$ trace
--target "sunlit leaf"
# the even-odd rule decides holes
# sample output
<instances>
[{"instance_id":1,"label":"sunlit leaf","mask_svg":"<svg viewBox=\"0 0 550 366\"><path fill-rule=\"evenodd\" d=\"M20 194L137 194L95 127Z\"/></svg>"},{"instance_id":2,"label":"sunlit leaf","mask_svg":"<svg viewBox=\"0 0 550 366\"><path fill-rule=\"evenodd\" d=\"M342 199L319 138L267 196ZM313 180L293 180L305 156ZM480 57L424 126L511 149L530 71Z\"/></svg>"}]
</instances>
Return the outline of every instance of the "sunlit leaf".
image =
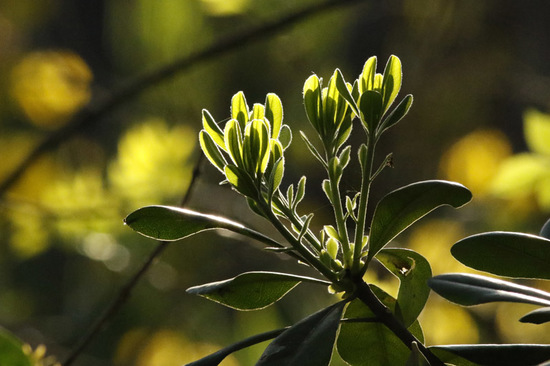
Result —
<instances>
[{"instance_id":1,"label":"sunlit leaf","mask_svg":"<svg viewBox=\"0 0 550 366\"><path fill-rule=\"evenodd\" d=\"M479 365L490 366L516 366L521 365L530 366L534 366L546 361L550 360L550 345L518 344L480 344L478 345L446 345L429 347L434 353L444 361L450 361L445 356L446 352L450 352ZM453 364L460 365L463 364L453 362Z\"/></svg>"},{"instance_id":2,"label":"sunlit leaf","mask_svg":"<svg viewBox=\"0 0 550 366\"><path fill-rule=\"evenodd\" d=\"M263 173L267 167L267 163L269 144L269 132L266 125L263 120L255 119L247 124L244 132L243 145L243 160L246 171L252 174L261 172Z\"/></svg>"},{"instance_id":3,"label":"sunlit leaf","mask_svg":"<svg viewBox=\"0 0 550 366\"><path fill-rule=\"evenodd\" d=\"M271 198L273 193L279 188L283 178L284 174L284 157L280 157L275 163L271 170L268 183L269 185L269 197Z\"/></svg>"},{"instance_id":4,"label":"sunlit leaf","mask_svg":"<svg viewBox=\"0 0 550 366\"><path fill-rule=\"evenodd\" d=\"M412 224L433 210L444 205L448 205L458 208L470 201L472 196L470 191L465 187L457 183L445 181L422 181L403 187L392 192L385 196L378 204L375 210L372 222L369 243L369 251L368 256L369 260L382 248L400 233Z\"/></svg>"},{"instance_id":5,"label":"sunlit leaf","mask_svg":"<svg viewBox=\"0 0 550 366\"><path fill-rule=\"evenodd\" d=\"M505 232L489 232L468 237L457 242L451 249L452 256L464 264L475 269L503 276L530 278L550 279L550 240L543 237L521 233Z\"/></svg>"},{"instance_id":6,"label":"sunlit leaf","mask_svg":"<svg viewBox=\"0 0 550 366\"><path fill-rule=\"evenodd\" d=\"M387 62L384 72L383 76L382 91L381 93L383 98L383 112L387 111L395 99L401 87L402 79L402 67L400 59L397 56L391 55Z\"/></svg>"},{"instance_id":7,"label":"sunlit leaf","mask_svg":"<svg viewBox=\"0 0 550 366\"><path fill-rule=\"evenodd\" d=\"M363 94L366 90L373 90L374 86L374 80L376 71L377 61L376 56L373 56L368 59L364 65L363 70L359 78L358 88L359 94Z\"/></svg>"},{"instance_id":8,"label":"sunlit leaf","mask_svg":"<svg viewBox=\"0 0 550 366\"><path fill-rule=\"evenodd\" d=\"M424 307L429 296L430 290L426 283L431 276L431 269L427 260L417 252L407 249L392 248L381 250L376 257L379 261L395 275L399 278L400 283L395 313L407 327L415 321Z\"/></svg>"},{"instance_id":9,"label":"sunlit leaf","mask_svg":"<svg viewBox=\"0 0 550 366\"><path fill-rule=\"evenodd\" d=\"M230 165L225 166L225 174L227 179L232 186L234 188L240 193L244 195L252 198L256 200L258 196L258 192L253 180L247 172L240 168L236 166Z\"/></svg>"},{"instance_id":10,"label":"sunlit leaf","mask_svg":"<svg viewBox=\"0 0 550 366\"><path fill-rule=\"evenodd\" d=\"M317 149L309 140L305 134L301 131L300 130L300 134L307 147L311 153L322 165L328 169L328 164L322 156Z\"/></svg>"},{"instance_id":11,"label":"sunlit leaf","mask_svg":"<svg viewBox=\"0 0 550 366\"><path fill-rule=\"evenodd\" d=\"M210 135L203 129L199 134L199 140L201 148L203 152L207 158L220 172L224 173L224 168L227 164L227 163L219 151L217 146Z\"/></svg>"},{"instance_id":12,"label":"sunlit leaf","mask_svg":"<svg viewBox=\"0 0 550 366\"><path fill-rule=\"evenodd\" d=\"M524 323L542 324L545 323L550 322L550 307L544 307L530 312L521 318L520 321Z\"/></svg>"},{"instance_id":13,"label":"sunlit leaf","mask_svg":"<svg viewBox=\"0 0 550 366\"><path fill-rule=\"evenodd\" d=\"M462 273L455 273L436 276L428 280L428 285L437 293L448 300L461 305L469 306L482 304L492 302L510 302L523 303L546 306L550 306L550 293L540 290L506 281L501 280L478 275Z\"/></svg>"},{"instance_id":14,"label":"sunlit leaf","mask_svg":"<svg viewBox=\"0 0 550 366\"><path fill-rule=\"evenodd\" d=\"M292 326L271 342L262 355L256 366L328 366L331 359L333 347L345 302L339 302L316 313L304 319Z\"/></svg>"},{"instance_id":15,"label":"sunlit leaf","mask_svg":"<svg viewBox=\"0 0 550 366\"><path fill-rule=\"evenodd\" d=\"M256 102L253 106L250 116L249 120L260 119L264 119L265 117L265 109L264 105L257 103Z\"/></svg>"},{"instance_id":16,"label":"sunlit leaf","mask_svg":"<svg viewBox=\"0 0 550 366\"><path fill-rule=\"evenodd\" d=\"M226 150L224 135L221 129L207 110L203 108L202 113L202 122L204 130L206 131L217 145L224 150Z\"/></svg>"},{"instance_id":17,"label":"sunlit leaf","mask_svg":"<svg viewBox=\"0 0 550 366\"><path fill-rule=\"evenodd\" d=\"M226 357L232 353L251 346L274 338L278 336L287 329L285 328L281 329L278 329L255 335L242 340L222 349L199 360L186 364L185 366L216 366L220 364Z\"/></svg>"},{"instance_id":18,"label":"sunlit leaf","mask_svg":"<svg viewBox=\"0 0 550 366\"><path fill-rule=\"evenodd\" d=\"M338 127L335 143L335 150L338 151L341 147L348 139L351 134L353 126L351 113L348 112L339 128Z\"/></svg>"},{"instance_id":19,"label":"sunlit leaf","mask_svg":"<svg viewBox=\"0 0 550 366\"><path fill-rule=\"evenodd\" d=\"M205 214L190 210L181 208L166 206L146 206L135 211L126 217L124 221L126 225L144 236L160 240L169 241L179 240L206 230L219 229L225 229L260 241L274 247L283 247L278 242L262 234L248 228L241 224L219 216Z\"/></svg>"},{"instance_id":20,"label":"sunlit leaf","mask_svg":"<svg viewBox=\"0 0 550 366\"><path fill-rule=\"evenodd\" d=\"M410 351L397 336L382 323L377 320L373 312L362 302L358 299L351 301L346 310L343 317L344 321L341 326L337 342L337 346L338 352L344 361L351 365L358 366L404 365L409 357ZM395 308L395 300L389 295L376 287L371 285L371 287L379 299L392 310ZM423 338L419 324L416 321L409 329L421 342Z\"/></svg>"},{"instance_id":21,"label":"sunlit leaf","mask_svg":"<svg viewBox=\"0 0 550 366\"><path fill-rule=\"evenodd\" d=\"M231 106L231 114L232 118L238 121L243 130L249 120L249 111L247 103L245 97L244 93L241 91L237 93L232 97Z\"/></svg>"},{"instance_id":22,"label":"sunlit leaf","mask_svg":"<svg viewBox=\"0 0 550 366\"><path fill-rule=\"evenodd\" d=\"M33 366L34 362L23 352L23 342L22 342L12 334L6 330L0 327L0 365L19 366Z\"/></svg>"},{"instance_id":23,"label":"sunlit leaf","mask_svg":"<svg viewBox=\"0 0 550 366\"><path fill-rule=\"evenodd\" d=\"M342 74L340 70L336 68L335 73L335 81L337 89L341 96L348 102L350 107L356 115L359 115L359 111L356 103L352 96L347 84L344 79Z\"/></svg>"},{"instance_id":24,"label":"sunlit leaf","mask_svg":"<svg viewBox=\"0 0 550 366\"><path fill-rule=\"evenodd\" d=\"M283 118L283 108L282 103L280 99L277 95L273 93L269 93L266 97L265 104L265 117L271 124L271 135L270 137L275 139L279 138L279 133L281 129Z\"/></svg>"},{"instance_id":25,"label":"sunlit leaf","mask_svg":"<svg viewBox=\"0 0 550 366\"><path fill-rule=\"evenodd\" d=\"M278 139L280 142L283 148L284 149L288 148L288 147L292 141L292 132L289 126L287 125L282 125L281 130L280 130Z\"/></svg>"},{"instance_id":26,"label":"sunlit leaf","mask_svg":"<svg viewBox=\"0 0 550 366\"><path fill-rule=\"evenodd\" d=\"M398 105L382 122L379 127L378 131L379 135L396 124L407 114L413 102L413 96L409 94L403 98L403 99Z\"/></svg>"},{"instance_id":27,"label":"sunlit leaf","mask_svg":"<svg viewBox=\"0 0 550 366\"><path fill-rule=\"evenodd\" d=\"M321 113L322 109L321 87L319 78L315 75L311 75L306 81L304 85L303 92L303 98L307 116L310 122L317 131L321 131L322 119Z\"/></svg>"},{"instance_id":28,"label":"sunlit leaf","mask_svg":"<svg viewBox=\"0 0 550 366\"><path fill-rule=\"evenodd\" d=\"M306 176L302 176L299 181L297 185L296 196L292 203L292 209L295 210L300 202L304 199L305 195L306 180Z\"/></svg>"},{"instance_id":29,"label":"sunlit leaf","mask_svg":"<svg viewBox=\"0 0 550 366\"><path fill-rule=\"evenodd\" d=\"M242 138L242 131L240 125L238 121L234 119L228 121L225 127L224 134L224 143L227 150L234 164L240 167L243 167Z\"/></svg>"},{"instance_id":30,"label":"sunlit leaf","mask_svg":"<svg viewBox=\"0 0 550 366\"><path fill-rule=\"evenodd\" d=\"M378 91L373 91L369 90L362 94L360 98L358 103L362 122L365 128L369 132L374 132L382 116L383 111L382 106L383 108L382 101L383 101L382 96Z\"/></svg>"},{"instance_id":31,"label":"sunlit leaf","mask_svg":"<svg viewBox=\"0 0 550 366\"><path fill-rule=\"evenodd\" d=\"M264 308L272 304L280 299L300 283L305 282L319 283L327 286L330 283L309 277L298 276L284 273L266 272L247 272L228 280L220 281L193 287L187 289L187 293L198 295L232 308L240 310L255 310Z\"/></svg>"}]
</instances>

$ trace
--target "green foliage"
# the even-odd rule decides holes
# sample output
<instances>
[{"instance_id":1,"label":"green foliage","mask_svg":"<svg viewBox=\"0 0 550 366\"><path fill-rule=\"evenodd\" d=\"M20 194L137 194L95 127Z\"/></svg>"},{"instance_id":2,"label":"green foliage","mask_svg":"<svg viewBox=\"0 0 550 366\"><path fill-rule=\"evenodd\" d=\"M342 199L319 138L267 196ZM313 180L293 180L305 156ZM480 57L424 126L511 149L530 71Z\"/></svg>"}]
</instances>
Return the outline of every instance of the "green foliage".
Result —
<instances>
[{"instance_id":1,"label":"green foliage","mask_svg":"<svg viewBox=\"0 0 550 366\"><path fill-rule=\"evenodd\" d=\"M21 366L33 366L33 362L31 358L23 350L23 343L8 331L0 327L0 365Z\"/></svg>"},{"instance_id":2,"label":"green foliage","mask_svg":"<svg viewBox=\"0 0 550 366\"><path fill-rule=\"evenodd\" d=\"M269 272L248 272L227 280L192 287L187 291L238 310L261 309L275 303L301 282L313 282L329 287L329 292L338 295L339 301L283 330L275 330L245 339L191 364L196 365L216 365L232 352L267 339L275 338L266 349L256 365L329 365L335 344L340 357L350 365L420 365L442 366L446 361L458 365L531 364L549 359L548 346L492 345L475 345L426 347L418 317L424 308L431 289L452 301L466 306L498 301L519 302L545 306L524 316L521 321L539 324L550 320L550 293L483 276L460 274L449 274L433 277L429 262L419 253L405 248L386 248L395 237L433 210L444 205L459 208L471 200L471 192L461 184L445 181L426 181L414 183L390 192L377 203L370 201L371 185L387 166L391 166L391 153L376 167L376 147L381 135L400 121L409 111L414 98L408 94L392 109L402 85L402 64L396 56L390 56L382 74L376 72L377 58L372 57L367 60L360 75L353 83L346 82L340 70L336 69L325 86L317 75L310 76L302 87L305 113L317 136L318 142L300 130L302 141L327 174L320 185L332 207L334 221L320 224L323 229L317 235L313 228L317 225L312 212L302 214L299 206L306 194L306 176L282 190L286 160L285 152L292 140L292 129L283 123L283 106L276 94L267 94L264 104L254 104L251 109L242 91L232 96L229 120L217 122L206 109L202 112L203 129L199 134L200 145L206 157L223 175L222 181L244 196L250 208L271 223L285 241L280 242L245 226L218 216L168 206L147 206L132 213L124 220L128 226L145 236L168 241L179 240L206 230L225 229L265 243L269 251L289 255L317 271L324 279ZM453 256L467 265L499 275L550 279L547 265L550 255L549 239L525 234L499 232L476 235L459 241L452 249ZM375 285L364 283L364 276L374 258L401 283L396 299ZM353 197L345 195L340 184L351 161L356 155L361 171L360 191ZM357 118L365 133L363 141L356 147L347 142ZM372 210L372 221L366 220ZM547 227L541 231L547 236Z\"/></svg>"}]
</instances>

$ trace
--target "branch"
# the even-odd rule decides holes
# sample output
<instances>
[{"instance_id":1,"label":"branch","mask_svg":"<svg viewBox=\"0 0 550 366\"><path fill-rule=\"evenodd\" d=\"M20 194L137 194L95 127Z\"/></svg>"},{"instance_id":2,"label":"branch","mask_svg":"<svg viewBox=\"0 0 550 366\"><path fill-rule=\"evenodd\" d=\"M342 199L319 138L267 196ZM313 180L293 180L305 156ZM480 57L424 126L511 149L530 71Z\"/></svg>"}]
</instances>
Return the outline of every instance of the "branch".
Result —
<instances>
[{"instance_id":1,"label":"branch","mask_svg":"<svg viewBox=\"0 0 550 366\"><path fill-rule=\"evenodd\" d=\"M170 79L177 74L185 71L195 65L205 61L213 59L242 47L249 43L265 39L284 30L297 23L322 12L348 4L356 3L362 0L333 0L314 5L275 21L252 29L241 34L221 39L202 51L198 51L188 56L175 61L161 68L145 74L127 82L111 92L95 98L69 121L66 125L54 132L33 149L23 160L0 184L0 197L4 196L6 192L39 157L56 147L78 132L84 126L88 126L98 123L101 118L117 107L130 100L148 88Z\"/></svg>"}]
</instances>

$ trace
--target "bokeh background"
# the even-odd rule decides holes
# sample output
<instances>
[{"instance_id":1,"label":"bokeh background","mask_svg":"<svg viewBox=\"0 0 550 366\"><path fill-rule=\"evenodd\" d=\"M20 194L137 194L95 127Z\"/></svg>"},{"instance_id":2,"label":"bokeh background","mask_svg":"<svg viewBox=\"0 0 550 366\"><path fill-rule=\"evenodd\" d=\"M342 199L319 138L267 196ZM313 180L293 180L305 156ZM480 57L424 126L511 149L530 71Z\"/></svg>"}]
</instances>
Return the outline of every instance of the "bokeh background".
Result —
<instances>
[{"instance_id":1,"label":"bokeh background","mask_svg":"<svg viewBox=\"0 0 550 366\"><path fill-rule=\"evenodd\" d=\"M121 223L130 211L147 204L178 204L186 192L197 157L197 134L201 127L201 108L207 108L218 121L229 116L230 96L242 89L250 104L264 101L266 92L278 93L284 103L286 124L310 133L300 96L304 80L313 72L328 79L335 67L340 68L348 81L356 78L368 56L377 55L380 69L391 53L400 56L405 77L401 95L412 93L416 99L410 114L379 144L380 158L393 151L395 168L384 172L375 184L373 199L380 198L391 189L419 180L439 178L460 181L474 192L474 201L460 211L439 210L397 238L397 244L414 248L430 260L435 274L466 270L448 254L452 243L467 235L487 230L506 230L536 233L550 215L550 40L550 5L547 1L367 0L331 8L267 37L195 65L161 83L146 86L137 95L66 136L38 158L0 198L0 324L34 348L43 343L50 354L62 361L157 245L154 241L140 237ZM264 25L320 2L275 0L87 0L9 0L0 2L0 182L41 142L67 125L82 106L95 103L127 81L206 48L219 39ZM133 290L132 296L78 360L76 365L181 365L246 336L284 326L334 301L329 294L306 284L269 309L239 313L184 292L190 286L232 277L246 270L283 270L312 275L303 265L260 251L257 244L223 233L208 232L170 246ZM428 343L493 342L550 342L550 328L516 322L531 307L514 304L463 309L433 296L422 319ZM265 223L250 213L240 196L219 184L220 175L204 163L187 207L224 215L272 233ZM332 219L319 185L324 175L297 137L288 152L285 186L308 174L307 197L301 209L313 211L318 227ZM224 365L251 365L262 351L261 345L235 354ZM352 193L359 187L352 170L342 185ZM392 291L392 279L370 277ZM359 127L352 137L356 143L364 137ZM550 289L545 282L530 282L536 287Z\"/></svg>"}]
</instances>

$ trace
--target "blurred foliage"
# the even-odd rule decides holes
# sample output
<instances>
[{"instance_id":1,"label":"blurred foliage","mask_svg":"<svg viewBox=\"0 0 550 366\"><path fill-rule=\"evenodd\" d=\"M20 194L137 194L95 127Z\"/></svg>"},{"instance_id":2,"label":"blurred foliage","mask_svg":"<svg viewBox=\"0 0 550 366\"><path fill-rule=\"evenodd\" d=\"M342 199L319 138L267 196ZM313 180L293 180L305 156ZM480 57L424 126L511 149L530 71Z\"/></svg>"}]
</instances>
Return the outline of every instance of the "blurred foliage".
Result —
<instances>
[{"instance_id":1,"label":"blurred foliage","mask_svg":"<svg viewBox=\"0 0 550 366\"><path fill-rule=\"evenodd\" d=\"M366 0L358 5L338 8L309 19L267 40L246 46L145 91L142 95L102 118L101 124L82 128L78 135L36 161L0 201L0 323L36 349L41 343L61 360L152 248L149 242L128 234L122 225L122 217L143 204L178 203L188 186L196 148L195 131L200 128L200 109L207 105L214 115L223 115L228 97L243 89L253 102L260 102L268 91L276 92L284 102L286 122L307 130L299 90L312 69L324 76L337 65L343 70L358 70L367 56L398 54L406 68L405 93L415 93L415 105L408 120L396 133L381 140L382 150L394 151L395 169L382 175L373 190L378 197L397 185L438 175L461 182L473 190L475 207L454 214L451 222L446 212L419 227L408 237L400 238L429 259L435 274L453 271L457 265L448 250L457 238L481 230L504 229L536 232L550 213L549 131L550 93L550 26L547 20L550 4L541 0L528 2L502 1L469 2L437 0L378 2ZM67 122L79 108L123 80L204 48L216 39L293 12L317 1L177 0L136 0L126 1L11 0L0 2L0 179L4 179L41 139ZM198 246L174 245L139 286L131 300L80 361L79 365L131 364L152 365L167 354L185 357L189 348L204 353L256 331L256 322L282 327L319 307L322 300L302 289L303 300L284 300L269 314L247 322L184 294L182 290L203 280L218 280L269 263L264 254L237 243L234 237L203 235ZM482 310L471 312L430 301L428 311L437 315L422 322L430 343L473 341L477 338L510 339L503 331L516 322L509 309L498 310L497 320L487 318ZM241 218L247 211L228 191L218 187L212 171L205 170L189 205L259 225L265 224L252 216ZM286 156L306 163L307 174L315 178L314 162L309 163L304 144L295 143ZM312 189L303 204L324 216L325 197ZM513 341L548 342L547 331L533 337L522 327ZM213 250L223 253L214 274L203 265ZM448 340L447 321L461 319L466 327ZM243 352L232 362L246 365L257 356ZM286 174L291 182L304 173L289 170ZM193 303L202 314L189 314L184 310ZM290 264L270 263L275 269Z\"/></svg>"}]
</instances>

